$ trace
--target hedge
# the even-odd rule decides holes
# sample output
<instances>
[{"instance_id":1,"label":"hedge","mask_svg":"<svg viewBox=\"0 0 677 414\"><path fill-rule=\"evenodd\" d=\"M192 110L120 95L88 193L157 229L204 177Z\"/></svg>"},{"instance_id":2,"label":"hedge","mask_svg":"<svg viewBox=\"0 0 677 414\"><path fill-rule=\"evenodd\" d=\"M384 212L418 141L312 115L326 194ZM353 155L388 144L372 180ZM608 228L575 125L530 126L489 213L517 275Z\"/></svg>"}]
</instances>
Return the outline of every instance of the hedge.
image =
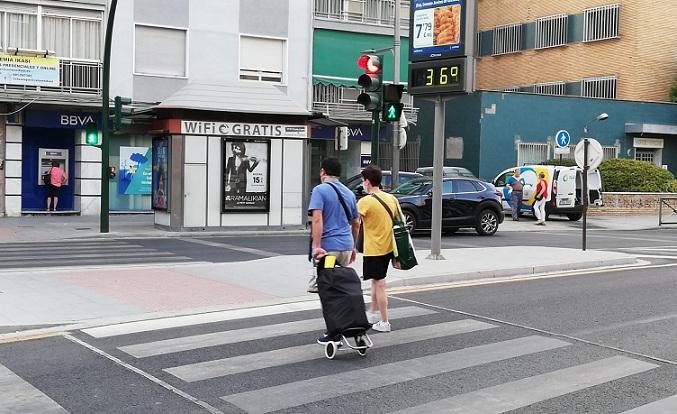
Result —
<instances>
[{"instance_id":1,"label":"hedge","mask_svg":"<svg viewBox=\"0 0 677 414\"><path fill-rule=\"evenodd\" d=\"M657 166L649 162L626 159L610 159L605 161L600 165L599 169L602 174L603 186L604 191L613 192L677 192L677 181L672 173Z\"/></svg>"}]
</instances>

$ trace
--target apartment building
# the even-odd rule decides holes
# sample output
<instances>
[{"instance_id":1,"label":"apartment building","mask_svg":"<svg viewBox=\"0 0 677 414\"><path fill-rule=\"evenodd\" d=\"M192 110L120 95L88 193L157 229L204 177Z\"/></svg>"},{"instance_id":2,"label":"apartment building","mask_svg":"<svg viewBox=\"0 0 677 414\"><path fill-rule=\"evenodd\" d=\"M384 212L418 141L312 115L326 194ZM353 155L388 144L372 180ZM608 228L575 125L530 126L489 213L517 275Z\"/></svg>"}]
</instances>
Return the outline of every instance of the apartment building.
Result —
<instances>
[{"instance_id":1,"label":"apartment building","mask_svg":"<svg viewBox=\"0 0 677 414\"><path fill-rule=\"evenodd\" d=\"M334 126L313 128L311 176L317 178L321 159L330 156L339 156L346 167L344 175L349 176L358 173L362 167L371 162L371 145L370 140L371 114L355 101L361 91L356 79L363 73L356 65L357 60L364 50L386 50L393 46L393 38L396 1L392 0L314 0L313 21L313 61L312 72L313 94L313 111L322 113L329 118L349 126L349 145L347 151L335 152L334 147ZM400 72L400 83L406 84L408 68L408 44L410 1L400 0L401 49ZM384 124L380 131L380 164L387 169L391 167L392 141L392 131ZM413 169L418 166L419 154L419 143L411 139L401 153L401 170ZM393 55L390 50L382 52L384 59L384 83L392 83L394 71ZM408 122L416 123L418 110L413 103L413 98L405 93L403 99L405 106L404 112Z\"/></svg>"},{"instance_id":2,"label":"apartment building","mask_svg":"<svg viewBox=\"0 0 677 414\"><path fill-rule=\"evenodd\" d=\"M580 0L561 2L534 0L517 2L510 0L478 0L478 25L479 57L477 65L477 89L531 92L542 94L659 102L668 102L668 92L677 74L677 32L674 28L677 17L677 9L673 0Z\"/></svg>"},{"instance_id":3,"label":"apartment building","mask_svg":"<svg viewBox=\"0 0 677 414\"><path fill-rule=\"evenodd\" d=\"M45 211L46 207L46 187L40 178L49 168L51 161L56 161L67 171L69 178L59 197L59 209L67 211L79 210L82 202L87 202L90 193L98 191L90 186L85 177L94 173L83 157L83 130L88 122L101 123L100 108L103 33L106 8L106 0L78 1L25 1L0 1L0 59L2 66L0 81L0 215L19 215L23 212Z\"/></svg>"}]
</instances>

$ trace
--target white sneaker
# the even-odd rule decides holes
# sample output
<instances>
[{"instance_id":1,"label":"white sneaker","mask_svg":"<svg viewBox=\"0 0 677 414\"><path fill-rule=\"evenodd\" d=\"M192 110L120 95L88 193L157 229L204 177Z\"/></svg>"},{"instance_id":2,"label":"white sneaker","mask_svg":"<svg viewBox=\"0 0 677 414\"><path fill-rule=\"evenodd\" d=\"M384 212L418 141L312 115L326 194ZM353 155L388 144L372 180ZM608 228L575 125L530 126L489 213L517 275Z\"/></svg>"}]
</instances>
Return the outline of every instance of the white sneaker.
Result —
<instances>
[{"instance_id":1,"label":"white sneaker","mask_svg":"<svg viewBox=\"0 0 677 414\"><path fill-rule=\"evenodd\" d=\"M391 326L389 322L387 321L380 321L372 325L372 330L373 329L380 332L390 332L391 330Z\"/></svg>"},{"instance_id":2,"label":"white sneaker","mask_svg":"<svg viewBox=\"0 0 677 414\"><path fill-rule=\"evenodd\" d=\"M367 311L366 313L367 319L369 323L374 324L380 321L380 313L378 312L373 312Z\"/></svg>"}]
</instances>

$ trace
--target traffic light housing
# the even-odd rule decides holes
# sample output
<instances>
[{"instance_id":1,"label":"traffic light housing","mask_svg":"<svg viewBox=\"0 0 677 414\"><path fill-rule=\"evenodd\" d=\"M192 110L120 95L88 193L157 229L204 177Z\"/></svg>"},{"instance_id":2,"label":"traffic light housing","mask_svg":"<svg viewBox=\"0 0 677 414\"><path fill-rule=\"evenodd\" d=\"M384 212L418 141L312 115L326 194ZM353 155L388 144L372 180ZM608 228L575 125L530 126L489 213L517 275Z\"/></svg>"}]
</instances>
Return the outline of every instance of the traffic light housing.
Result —
<instances>
[{"instance_id":1,"label":"traffic light housing","mask_svg":"<svg viewBox=\"0 0 677 414\"><path fill-rule=\"evenodd\" d=\"M113 129L118 132L122 127L122 125L129 125L133 122L130 117L132 113L131 108L126 108L125 105L129 105L132 101L131 98L116 96L114 99L114 112Z\"/></svg>"},{"instance_id":2,"label":"traffic light housing","mask_svg":"<svg viewBox=\"0 0 677 414\"><path fill-rule=\"evenodd\" d=\"M365 72L358 79L358 84L364 88L364 92L359 95L357 99L358 103L364 106L365 110L372 112L376 112L381 110L381 102L383 58L379 55L374 55L366 54L360 56L357 62L357 66Z\"/></svg>"},{"instance_id":3,"label":"traffic light housing","mask_svg":"<svg viewBox=\"0 0 677 414\"><path fill-rule=\"evenodd\" d=\"M399 121L404 105L400 102L403 92L404 85L387 84L383 88L383 97L382 120L385 122L394 122Z\"/></svg>"},{"instance_id":4,"label":"traffic light housing","mask_svg":"<svg viewBox=\"0 0 677 414\"><path fill-rule=\"evenodd\" d=\"M91 122L85 125L85 144L92 146L100 146L100 137L98 127L95 122Z\"/></svg>"}]
</instances>

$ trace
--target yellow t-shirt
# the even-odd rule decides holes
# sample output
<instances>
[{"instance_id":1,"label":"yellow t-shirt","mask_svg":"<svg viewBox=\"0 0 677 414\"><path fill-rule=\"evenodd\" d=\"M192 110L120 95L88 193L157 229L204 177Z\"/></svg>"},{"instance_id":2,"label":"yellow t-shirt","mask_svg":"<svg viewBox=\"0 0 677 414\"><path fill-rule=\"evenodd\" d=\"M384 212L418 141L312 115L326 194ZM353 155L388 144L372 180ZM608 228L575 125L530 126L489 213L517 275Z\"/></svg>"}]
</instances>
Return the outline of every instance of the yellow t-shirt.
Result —
<instances>
[{"instance_id":1,"label":"yellow t-shirt","mask_svg":"<svg viewBox=\"0 0 677 414\"><path fill-rule=\"evenodd\" d=\"M373 195L369 195L360 199L357 204L358 210L363 222L364 242L364 256L380 256L385 255L393 251L392 236L392 228L393 222L387 211L381 203L375 199ZM383 192L378 192L375 196L380 198L391 210L396 218L398 214L399 202L394 196Z\"/></svg>"}]
</instances>

